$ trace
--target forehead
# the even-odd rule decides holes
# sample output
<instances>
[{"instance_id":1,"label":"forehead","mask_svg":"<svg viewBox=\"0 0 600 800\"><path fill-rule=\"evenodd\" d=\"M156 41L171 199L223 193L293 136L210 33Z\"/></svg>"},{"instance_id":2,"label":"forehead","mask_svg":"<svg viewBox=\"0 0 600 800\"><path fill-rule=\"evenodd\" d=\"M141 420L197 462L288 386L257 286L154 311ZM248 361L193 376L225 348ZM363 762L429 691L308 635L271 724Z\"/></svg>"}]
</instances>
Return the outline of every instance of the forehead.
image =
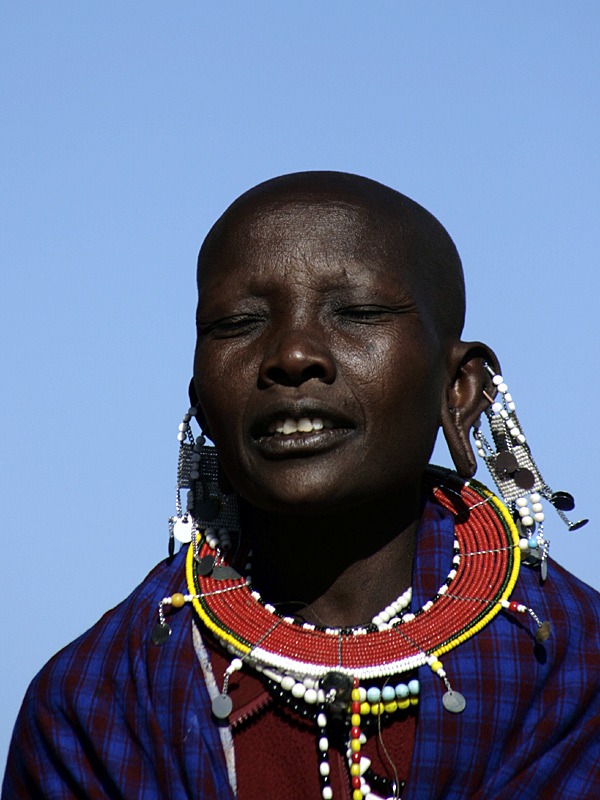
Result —
<instances>
[{"instance_id":1,"label":"forehead","mask_svg":"<svg viewBox=\"0 0 600 800\"><path fill-rule=\"evenodd\" d=\"M234 270L240 270L257 275L277 269L282 270L289 275L291 271L308 271L325 276L335 271L335 267L343 267L357 279L361 270L405 278L408 271L399 228L395 231L361 202L338 199L315 200L307 197L295 197L260 203L224 216L210 233L200 254L198 279L201 292L206 285Z\"/></svg>"}]
</instances>

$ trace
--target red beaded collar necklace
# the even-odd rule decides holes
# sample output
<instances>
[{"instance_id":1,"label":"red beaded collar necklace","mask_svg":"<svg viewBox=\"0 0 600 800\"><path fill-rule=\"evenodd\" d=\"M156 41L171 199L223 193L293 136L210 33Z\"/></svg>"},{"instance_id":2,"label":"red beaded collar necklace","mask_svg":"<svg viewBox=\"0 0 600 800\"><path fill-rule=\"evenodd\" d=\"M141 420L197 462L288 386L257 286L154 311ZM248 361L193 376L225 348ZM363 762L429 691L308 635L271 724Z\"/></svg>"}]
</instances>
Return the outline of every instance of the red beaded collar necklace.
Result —
<instances>
[{"instance_id":1,"label":"red beaded collar necklace","mask_svg":"<svg viewBox=\"0 0 600 800\"><path fill-rule=\"evenodd\" d=\"M433 467L427 470L424 480L425 491L455 515L455 537L453 563L447 578L434 597L415 613L405 613L380 624L348 628L323 628L280 615L255 592L244 578L233 572L231 577L202 575L198 564L213 551L201 533L196 548L190 544L187 562L188 597L201 621L234 655L249 663L284 674L321 678L333 671L363 680L404 673L427 663L448 685L439 657L481 630L502 608L510 605L508 600L517 579L520 563L518 531L508 511L494 495L476 481L464 482L454 473Z\"/></svg>"}]
</instances>

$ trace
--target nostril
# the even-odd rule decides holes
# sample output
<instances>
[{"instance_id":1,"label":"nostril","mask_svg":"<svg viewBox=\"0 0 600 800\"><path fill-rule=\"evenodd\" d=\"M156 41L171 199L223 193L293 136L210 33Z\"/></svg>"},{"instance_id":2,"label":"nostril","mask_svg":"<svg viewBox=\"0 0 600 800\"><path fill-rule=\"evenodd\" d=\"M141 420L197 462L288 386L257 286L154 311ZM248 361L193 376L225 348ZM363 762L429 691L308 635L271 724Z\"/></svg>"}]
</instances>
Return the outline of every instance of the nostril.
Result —
<instances>
[{"instance_id":1,"label":"nostril","mask_svg":"<svg viewBox=\"0 0 600 800\"><path fill-rule=\"evenodd\" d=\"M273 366L266 371L267 378L274 383L287 386L295 386L303 383L311 379L324 379L326 376L326 371L322 364L316 363L311 363L298 372L291 370L286 370L280 367Z\"/></svg>"},{"instance_id":2,"label":"nostril","mask_svg":"<svg viewBox=\"0 0 600 800\"><path fill-rule=\"evenodd\" d=\"M271 367L266 373L268 379L276 384L290 386L295 384L295 382L289 374L285 370L278 367Z\"/></svg>"}]
</instances>

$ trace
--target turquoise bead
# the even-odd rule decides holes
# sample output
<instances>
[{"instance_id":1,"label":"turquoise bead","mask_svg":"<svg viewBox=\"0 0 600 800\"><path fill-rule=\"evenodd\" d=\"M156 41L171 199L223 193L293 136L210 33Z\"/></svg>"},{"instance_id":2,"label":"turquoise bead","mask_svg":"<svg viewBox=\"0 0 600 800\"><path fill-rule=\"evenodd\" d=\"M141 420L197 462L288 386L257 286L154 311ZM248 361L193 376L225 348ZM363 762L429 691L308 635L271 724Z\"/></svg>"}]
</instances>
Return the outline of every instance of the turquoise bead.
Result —
<instances>
[{"instance_id":1,"label":"turquoise bead","mask_svg":"<svg viewBox=\"0 0 600 800\"><path fill-rule=\"evenodd\" d=\"M392 686L386 685L382 690L382 699L385 704L392 701L396 699L396 694L395 690Z\"/></svg>"},{"instance_id":2,"label":"turquoise bead","mask_svg":"<svg viewBox=\"0 0 600 800\"><path fill-rule=\"evenodd\" d=\"M396 696L400 699L404 699L409 696L409 689L407 685L403 683L399 683L395 688Z\"/></svg>"},{"instance_id":3,"label":"turquoise bead","mask_svg":"<svg viewBox=\"0 0 600 800\"><path fill-rule=\"evenodd\" d=\"M536 549L538 546L538 541L537 536L533 536L529 538L528 542L528 546L532 549Z\"/></svg>"},{"instance_id":4,"label":"turquoise bead","mask_svg":"<svg viewBox=\"0 0 600 800\"><path fill-rule=\"evenodd\" d=\"M367 691L367 700L372 704L380 702L381 696L381 690L377 687L370 687Z\"/></svg>"},{"instance_id":5,"label":"turquoise bead","mask_svg":"<svg viewBox=\"0 0 600 800\"><path fill-rule=\"evenodd\" d=\"M415 696L419 694L420 689L420 685L418 680L414 679L408 683L408 687L410 694Z\"/></svg>"}]
</instances>

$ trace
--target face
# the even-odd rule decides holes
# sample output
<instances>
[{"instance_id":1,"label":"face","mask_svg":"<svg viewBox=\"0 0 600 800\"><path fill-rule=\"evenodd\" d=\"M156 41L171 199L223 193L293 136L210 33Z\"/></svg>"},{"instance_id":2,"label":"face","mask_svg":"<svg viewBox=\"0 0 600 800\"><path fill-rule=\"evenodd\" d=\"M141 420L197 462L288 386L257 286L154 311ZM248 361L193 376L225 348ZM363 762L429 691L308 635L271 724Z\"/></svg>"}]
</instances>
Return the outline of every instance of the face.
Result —
<instances>
[{"instance_id":1,"label":"face","mask_svg":"<svg viewBox=\"0 0 600 800\"><path fill-rule=\"evenodd\" d=\"M201 270L194 378L202 416L218 449L221 466L238 492L253 504L268 511L310 514L341 509L390 497L418 482L431 454L440 419L440 406L444 383L444 355L424 287L406 264L390 263L362 209L347 202L323 205L294 199L250 209L229 224L211 248Z\"/></svg>"}]
</instances>

